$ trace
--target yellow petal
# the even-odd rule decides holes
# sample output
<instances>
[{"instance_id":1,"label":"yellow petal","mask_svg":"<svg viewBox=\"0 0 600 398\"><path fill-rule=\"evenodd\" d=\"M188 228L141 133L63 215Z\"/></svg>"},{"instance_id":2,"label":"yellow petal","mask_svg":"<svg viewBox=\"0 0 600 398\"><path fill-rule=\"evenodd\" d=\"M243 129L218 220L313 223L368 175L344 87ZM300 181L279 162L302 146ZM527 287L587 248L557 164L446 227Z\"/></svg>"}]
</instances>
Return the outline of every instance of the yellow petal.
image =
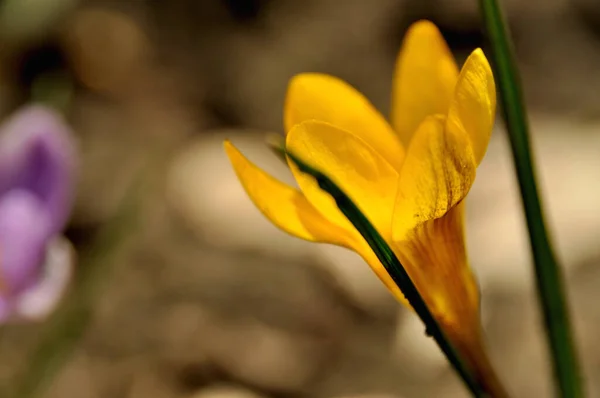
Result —
<instances>
[{"instance_id":1,"label":"yellow petal","mask_svg":"<svg viewBox=\"0 0 600 398\"><path fill-rule=\"evenodd\" d=\"M445 41L436 26L428 21L419 21L412 25L407 32L395 68L392 98L392 109L391 116L392 124L407 148L412 136L425 117L436 114L447 114L458 76L458 69L454 59Z\"/></svg>"},{"instance_id":2,"label":"yellow petal","mask_svg":"<svg viewBox=\"0 0 600 398\"><path fill-rule=\"evenodd\" d=\"M463 130L469 135L477 163L480 163L486 151L494 123L496 103L496 95L494 79L490 66L482 50L477 48L468 58L461 71L448 114L447 129L451 131Z\"/></svg>"},{"instance_id":3,"label":"yellow petal","mask_svg":"<svg viewBox=\"0 0 600 398\"><path fill-rule=\"evenodd\" d=\"M463 340L471 338L475 341L479 332L479 294L476 282L467 261L464 239L464 202L461 202L439 218L422 223L409 232L402 241L394 242L393 248L435 318L446 332L457 339L461 335Z\"/></svg>"},{"instance_id":4,"label":"yellow petal","mask_svg":"<svg viewBox=\"0 0 600 398\"><path fill-rule=\"evenodd\" d=\"M287 233L306 240L329 243L345 246L349 246L355 239L352 232L330 222L321 216L299 191L275 179L256 166L243 156L230 142L226 141L224 145L226 152L235 171L246 192L259 210L272 222L278 227Z\"/></svg>"},{"instance_id":5,"label":"yellow petal","mask_svg":"<svg viewBox=\"0 0 600 398\"><path fill-rule=\"evenodd\" d=\"M393 225L393 248L430 309L438 321L448 327L462 327L469 331L478 330L478 294L476 285L467 262L463 232L463 200L467 194L475 177L476 165L468 137L464 134L456 134L444 131L445 116L429 116L419 127L413 138L401 173Z\"/></svg>"},{"instance_id":6,"label":"yellow petal","mask_svg":"<svg viewBox=\"0 0 600 398\"><path fill-rule=\"evenodd\" d=\"M361 93L340 79L325 74L308 73L295 76L290 82L287 95L284 112L285 129L288 133L293 126L307 120L319 120L327 122L358 136L372 147L393 166L398 170L402 162L404 151L401 143L394 131L385 119Z\"/></svg>"},{"instance_id":7,"label":"yellow petal","mask_svg":"<svg viewBox=\"0 0 600 398\"><path fill-rule=\"evenodd\" d=\"M359 207L384 237L389 238L391 233L390 226L398 177L397 172L371 148L357 137L328 123L316 121L307 121L297 125L288 133L286 147L292 153L333 180ZM348 246L360 255L369 265L384 284L399 301L408 305L405 297L367 243L353 227L339 209L331 196L320 189L314 178L299 171L293 162L289 162L292 171L303 192L312 204L329 219L338 224L354 230L357 238Z\"/></svg>"},{"instance_id":8,"label":"yellow petal","mask_svg":"<svg viewBox=\"0 0 600 398\"><path fill-rule=\"evenodd\" d=\"M445 118L440 115L428 117L417 129L407 153L406 159L400 174L400 180L393 221L393 240L405 240L408 233L421 223L441 217L464 198L468 192L475 177L476 167L472 149L468 138L465 133L458 132L444 131L445 123Z\"/></svg>"},{"instance_id":9,"label":"yellow petal","mask_svg":"<svg viewBox=\"0 0 600 398\"><path fill-rule=\"evenodd\" d=\"M357 136L328 123L312 120L297 125L288 133L286 144L288 150L333 180L355 203L381 234L388 240L391 236L391 223L398 181L398 173L384 158ZM308 199L321 213L335 218L343 217L330 196L320 189L313 179L292 168L299 186Z\"/></svg>"},{"instance_id":10,"label":"yellow petal","mask_svg":"<svg viewBox=\"0 0 600 398\"><path fill-rule=\"evenodd\" d=\"M508 396L496 375L486 354L482 339L479 303L480 297L476 281L467 260L464 239L464 201L461 201L440 218L423 222L407 234L403 242L393 242L393 248L436 320L468 366L472 369L477 378L494 397L504 398Z\"/></svg>"}]
</instances>

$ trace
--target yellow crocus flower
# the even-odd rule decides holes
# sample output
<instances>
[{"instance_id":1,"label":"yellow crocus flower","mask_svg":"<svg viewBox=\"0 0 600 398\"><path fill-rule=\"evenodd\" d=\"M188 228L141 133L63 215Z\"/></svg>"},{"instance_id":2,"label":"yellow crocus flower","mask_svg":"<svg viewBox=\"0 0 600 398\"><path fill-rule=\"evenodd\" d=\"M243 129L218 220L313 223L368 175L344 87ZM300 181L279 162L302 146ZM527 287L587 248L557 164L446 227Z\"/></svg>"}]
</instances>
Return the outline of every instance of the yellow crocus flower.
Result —
<instances>
[{"instance_id":1,"label":"yellow crocus flower","mask_svg":"<svg viewBox=\"0 0 600 398\"><path fill-rule=\"evenodd\" d=\"M440 32L430 21L419 21L409 28L397 61L393 87L391 125L364 96L343 81L329 75L309 73L296 76L290 82L284 110L287 150L332 179L357 205L397 255L428 307L450 340L480 379L495 396L505 396L485 356L480 329L479 292L467 260L464 239L464 199L471 188L477 167L485 154L494 122L496 99L494 79L488 61L480 48L472 52L460 71ZM340 211L331 197L319 188L313 178L300 172L293 163L288 162L300 189L287 185L275 179L249 161L230 143L226 141L225 148L237 175L250 198L266 217L285 232L306 240L333 244L349 248L360 254L399 301L406 303L401 292L365 241Z\"/></svg>"}]
</instances>

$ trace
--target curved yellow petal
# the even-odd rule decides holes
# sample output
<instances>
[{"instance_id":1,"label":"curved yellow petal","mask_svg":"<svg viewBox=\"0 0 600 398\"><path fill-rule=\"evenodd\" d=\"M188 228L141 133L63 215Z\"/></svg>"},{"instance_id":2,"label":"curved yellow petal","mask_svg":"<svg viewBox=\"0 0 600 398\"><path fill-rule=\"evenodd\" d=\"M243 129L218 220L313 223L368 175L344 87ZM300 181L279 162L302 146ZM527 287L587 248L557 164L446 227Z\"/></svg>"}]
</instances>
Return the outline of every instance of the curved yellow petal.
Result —
<instances>
[{"instance_id":1,"label":"curved yellow petal","mask_svg":"<svg viewBox=\"0 0 600 398\"><path fill-rule=\"evenodd\" d=\"M441 217L421 223L406 234L403 240L392 243L394 250L432 313L448 335L455 337L471 338L475 340L479 331L479 291L473 274L467 260L464 238L464 202L460 202Z\"/></svg>"},{"instance_id":2,"label":"curved yellow petal","mask_svg":"<svg viewBox=\"0 0 600 398\"><path fill-rule=\"evenodd\" d=\"M395 67L392 97L392 109L391 116L392 124L407 148L412 136L425 117L436 114L447 114L459 72L453 56L440 32L434 24L428 21L420 21L413 24L406 33Z\"/></svg>"},{"instance_id":3,"label":"curved yellow petal","mask_svg":"<svg viewBox=\"0 0 600 398\"><path fill-rule=\"evenodd\" d=\"M285 129L288 133L295 125L308 120L320 120L332 124L357 136L367 143L393 166L399 170L404 154L404 150L400 141L392 128L385 119L361 93L340 79L324 74L306 73L295 76L290 82L285 103L284 114Z\"/></svg>"},{"instance_id":4,"label":"curved yellow petal","mask_svg":"<svg viewBox=\"0 0 600 398\"><path fill-rule=\"evenodd\" d=\"M440 218L461 201L467 194L475 178L476 164L468 136L464 133L459 132L445 131L445 117L437 115L427 117L417 130L407 152L407 156L400 174L400 180L393 219L393 240L398 241L405 240L407 235L418 225L430 220Z\"/></svg>"},{"instance_id":5,"label":"curved yellow petal","mask_svg":"<svg viewBox=\"0 0 600 398\"><path fill-rule=\"evenodd\" d=\"M224 145L227 154L237 175L250 198L263 214L278 227L288 233L302 239L318 242L329 243L349 248L358 253L370 266L381 280L398 300L407 304L403 295L367 243L346 219L342 219L348 229L327 221L306 199L299 191L278 181L253 164L240 153L230 142L226 141Z\"/></svg>"},{"instance_id":6,"label":"curved yellow petal","mask_svg":"<svg viewBox=\"0 0 600 398\"><path fill-rule=\"evenodd\" d=\"M268 219L285 232L305 240L312 241L330 243L347 247L354 244L355 238L352 232L332 223L322 217L299 191L273 178L248 160L227 140L224 147L236 174L248 195L255 205Z\"/></svg>"},{"instance_id":7,"label":"curved yellow petal","mask_svg":"<svg viewBox=\"0 0 600 398\"><path fill-rule=\"evenodd\" d=\"M462 68L448 114L447 129L451 131L461 130L466 132L470 138L477 163L480 163L487 149L494 122L496 106L496 95L494 79L491 68L482 50L477 48L470 55Z\"/></svg>"},{"instance_id":8,"label":"curved yellow petal","mask_svg":"<svg viewBox=\"0 0 600 398\"><path fill-rule=\"evenodd\" d=\"M287 135L286 146L289 151L333 180L355 203L381 234L388 240L391 236L391 223L398 181L398 173L384 158L357 136L328 123L313 120L297 124ZM330 196L320 189L313 179L291 168L305 197L325 216L343 217Z\"/></svg>"}]
</instances>

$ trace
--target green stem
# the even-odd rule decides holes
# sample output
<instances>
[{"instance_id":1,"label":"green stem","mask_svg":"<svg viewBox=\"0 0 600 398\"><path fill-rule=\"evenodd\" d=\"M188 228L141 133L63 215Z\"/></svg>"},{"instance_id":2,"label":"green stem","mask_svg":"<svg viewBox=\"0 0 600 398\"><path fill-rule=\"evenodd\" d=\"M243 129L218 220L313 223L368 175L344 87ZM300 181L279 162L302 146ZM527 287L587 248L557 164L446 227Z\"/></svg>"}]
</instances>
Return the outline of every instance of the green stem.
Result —
<instances>
[{"instance_id":1,"label":"green stem","mask_svg":"<svg viewBox=\"0 0 600 398\"><path fill-rule=\"evenodd\" d=\"M466 365L448 339L430 311L404 268L389 246L365 216L352 201L333 181L323 174L305 163L297 157L280 147L283 152L298 166L299 170L315 178L320 188L332 196L341 211L365 239L389 274L405 296L407 300L421 319L426 327L426 333L434 339L471 392L474 397L490 397L485 389L474 376L472 371Z\"/></svg>"},{"instance_id":2,"label":"green stem","mask_svg":"<svg viewBox=\"0 0 600 398\"><path fill-rule=\"evenodd\" d=\"M138 198L139 200L140 181L136 181L133 185L115 217L100 230L92 246L81 254L81 260L77 266L78 274L71 292L65 300L64 305L55 312L48 321L48 325L44 328L39 342L28 360L28 364L24 372L14 383L9 396L16 398L33 398L41 395L69 358L84 334L92 318L94 304L106 280L112 264L116 262L116 256L136 225Z\"/></svg>"},{"instance_id":3,"label":"green stem","mask_svg":"<svg viewBox=\"0 0 600 398\"><path fill-rule=\"evenodd\" d=\"M545 225L541 203L537 187L530 146L528 121L518 72L509 35L498 3L494 0L479 0L494 57L500 97L508 132L526 218L533 255L538 293L542 308L550 348L553 360L553 371L562 397L577 398L584 396L580 373L573 341L561 272L553 252Z\"/></svg>"}]
</instances>

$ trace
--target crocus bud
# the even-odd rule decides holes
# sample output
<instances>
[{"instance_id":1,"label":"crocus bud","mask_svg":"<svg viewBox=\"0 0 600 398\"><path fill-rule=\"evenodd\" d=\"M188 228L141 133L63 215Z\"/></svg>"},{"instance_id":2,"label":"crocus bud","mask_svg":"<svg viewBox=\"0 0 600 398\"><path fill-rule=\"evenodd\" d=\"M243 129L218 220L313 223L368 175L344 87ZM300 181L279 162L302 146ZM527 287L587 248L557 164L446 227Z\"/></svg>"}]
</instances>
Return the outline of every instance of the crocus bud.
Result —
<instances>
[{"instance_id":1,"label":"crocus bud","mask_svg":"<svg viewBox=\"0 0 600 398\"><path fill-rule=\"evenodd\" d=\"M61 236L72 206L75 158L75 152L70 130L57 113L43 106L27 106L14 114L0 126L0 322L18 319L40 319L52 310L62 295L70 279L73 260L71 245Z\"/></svg>"}]
</instances>

